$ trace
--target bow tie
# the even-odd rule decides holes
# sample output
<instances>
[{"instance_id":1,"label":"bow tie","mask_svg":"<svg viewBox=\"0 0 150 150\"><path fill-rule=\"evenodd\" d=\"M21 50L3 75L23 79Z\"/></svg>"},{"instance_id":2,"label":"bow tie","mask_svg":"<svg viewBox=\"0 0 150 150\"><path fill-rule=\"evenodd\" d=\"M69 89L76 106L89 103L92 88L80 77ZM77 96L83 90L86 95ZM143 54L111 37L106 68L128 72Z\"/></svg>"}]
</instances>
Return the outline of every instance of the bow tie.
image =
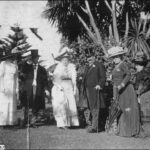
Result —
<instances>
[{"instance_id":1,"label":"bow tie","mask_svg":"<svg viewBox=\"0 0 150 150\"><path fill-rule=\"evenodd\" d=\"M36 69L36 67L39 65L37 64L33 64L33 68Z\"/></svg>"}]
</instances>

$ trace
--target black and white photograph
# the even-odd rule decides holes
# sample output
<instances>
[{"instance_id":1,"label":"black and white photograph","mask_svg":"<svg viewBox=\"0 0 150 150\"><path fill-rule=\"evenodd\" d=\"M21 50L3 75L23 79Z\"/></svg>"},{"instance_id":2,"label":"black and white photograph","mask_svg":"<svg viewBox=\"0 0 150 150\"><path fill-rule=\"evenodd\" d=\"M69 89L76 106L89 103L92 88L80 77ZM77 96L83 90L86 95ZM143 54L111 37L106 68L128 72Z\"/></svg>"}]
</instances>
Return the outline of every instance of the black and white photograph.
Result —
<instances>
[{"instance_id":1,"label":"black and white photograph","mask_svg":"<svg viewBox=\"0 0 150 150\"><path fill-rule=\"evenodd\" d=\"M35 149L41 150L44 149L150 149L150 0L0 0L0 150Z\"/></svg>"}]
</instances>

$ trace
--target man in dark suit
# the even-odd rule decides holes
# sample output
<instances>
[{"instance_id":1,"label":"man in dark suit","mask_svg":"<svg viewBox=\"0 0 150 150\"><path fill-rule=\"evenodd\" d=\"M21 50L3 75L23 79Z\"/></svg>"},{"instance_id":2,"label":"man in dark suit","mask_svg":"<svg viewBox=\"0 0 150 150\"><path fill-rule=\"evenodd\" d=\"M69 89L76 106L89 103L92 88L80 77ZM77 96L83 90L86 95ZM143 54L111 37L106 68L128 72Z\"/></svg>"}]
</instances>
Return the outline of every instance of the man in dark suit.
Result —
<instances>
[{"instance_id":1,"label":"man in dark suit","mask_svg":"<svg viewBox=\"0 0 150 150\"><path fill-rule=\"evenodd\" d=\"M101 108L105 108L105 104L103 96L103 89L105 85L106 75L104 66L102 62L95 61L95 57L93 56L92 56L88 58L88 62L89 64L87 68L86 69L85 74L83 79L84 89L87 99L88 107L90 111L91 115L91 127L90 125L87 129L87 132L91 133L99 131L99 113Z\"/></svg>"},{"instance_id":2,"label":"man in dark suit","mask_svg":"<svg viewBox=\"0 0 150 150\"><path fill-rule=\"evenodd\" d=\"M22 79L23 83L22 88L23 86L23 91L22 98L23 96L22 104L25 108L25 120L26 122L28 118L29 108L33 109L32 110L32 118L30 123L33 127L36 120L38 112L45 109L45 89L48 88L48 81L46 69L40 65L39 64L38 62L39 58L38 50L37 49L31 50L31 60L29 64L29 61L25 62L25 63L22 67L22 71L23 77Z\"/></svg>"}]
</instances>

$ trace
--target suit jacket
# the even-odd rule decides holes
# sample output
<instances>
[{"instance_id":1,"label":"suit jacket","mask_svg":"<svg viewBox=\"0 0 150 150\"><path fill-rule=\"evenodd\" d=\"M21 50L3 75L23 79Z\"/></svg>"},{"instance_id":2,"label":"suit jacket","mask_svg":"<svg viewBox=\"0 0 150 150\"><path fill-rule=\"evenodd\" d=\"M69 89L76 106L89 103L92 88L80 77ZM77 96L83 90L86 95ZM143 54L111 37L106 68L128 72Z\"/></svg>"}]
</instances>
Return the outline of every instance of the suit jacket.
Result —
<instances>
[{"instance_id":1,"label":"suit jacket","mask_svg":"<svg viewBox=\"0 0 150 150\"><path fill-rule=\"evenodd\" d=\"M22 67L22 71L23 75L22 79L23 83L23 94L24 92L23 96L25 97L24 99L24 103L26 106L26 102L29 101L32 108L33 106L36 107L38 106L38 108L43 107L40 109L44 108L45 103L44 100L45 88L49 87L48 86L48 81L46 69L40 65L38 65L37 74L36 83L37 81L36 91L35 100L33 100L33 86L32 86L34 75L34 71L33 64L29 64L25 63Z\"/></svg>"},{"instance_id":2,"label":"suit jacket","mask_svg":"<svg viewBox=\"0 0 150 150\"><path fill-rule=\"evenodd\" d=\"M104 108L106 107L105 104L103 96L103 92L102 92L105 85L106 78L106 74L104 65L100 62L95 61L93 65L92 66L88 66L86 69L85 74L83 78L83 84L84 88L83 93L88 100L88 102L91 108L98 107L95 105L98 101L99 108ZM99 93L99 100L97 97L96 93L97 93L94 87L97 85L100 85L101 89L102 88ZM89 93L88 92L89 98L87 95L87 90L85 89L88 89Z\"/></svg>"},{"instance_id":3,"label":"suit jacket","mask_svg":"<svg viewBox=\"0 0 150 150\"><path fill-rule=\"evenodd\" d=\"M105 84L106 78L106 74L105 70L104 65L100 62L95 61L93 65L92 66L88 66L86 69L85 74L83 80L85 88L86 87L91 87L91 86L93 87L97 85L100 85L103 90Z\"/></svg>"}]
</instances>

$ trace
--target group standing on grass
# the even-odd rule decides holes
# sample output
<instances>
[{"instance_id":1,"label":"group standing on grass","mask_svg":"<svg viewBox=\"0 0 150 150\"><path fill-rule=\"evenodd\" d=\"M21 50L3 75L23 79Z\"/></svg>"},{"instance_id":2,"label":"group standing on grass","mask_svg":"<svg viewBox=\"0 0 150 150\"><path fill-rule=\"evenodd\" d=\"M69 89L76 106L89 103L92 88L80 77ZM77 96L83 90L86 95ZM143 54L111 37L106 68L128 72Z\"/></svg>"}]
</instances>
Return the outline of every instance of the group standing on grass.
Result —
<instances>
[{"instance_id":1,"label":"group standing on grass","mask_svg":"<svg viewBox=\"0 0 150 150\"><path fill-rule=\"evenodd\" d=\"M126 137L145 137L145 133L142 127L141 120L141 110L146 113L142 106L142 101L144 101L143 94L145 93L149 96L150 85L150 81L147 75L148 71L143 68L147 65L147 61L143 59L135 59L132 63L136 66L137 72L134 84L131 81L131 75L129 66L124 59L124 56L126 52L122 47L117 46L109 49L108 51L109 59L112 59L114 64L114 68L111 73L112 74L113 92L113 101L117 102L121 110L121 114L116 118L117 124L117 130L116 135ZM50 75L53 83L53 86L51 90L53 111L57 126L60 129L67 129L73 126L79 126L80 124L79 116L77 106L77 100L82 101L83 99L79 99L81 93L78 90L76 66L71 62L69 53L66 51L55 59L59 61L54 70ZM48 77L45 68L40 65L38 60L39 60L38 50L31 50L31 54L22 66L22 73L20 76L22 84L22 93L21 102L25 109L25 117L24 124L31 123L29 124L34 128L38 112L45 109L45 104L44 100L45 94L49 95ZM89 110L89 114L87 120L87 132L92 133L104 131L105 122L103 118L103 111L106 107L104 94L104 90L106 81L106 70L103 61L97 61L93 54L87 58L88 63L81 78L82 90L82 94L86 103L86 105ZM16 55L9 56L7 60L0 61L0 103L1 107L0 112L0 126L11 125L16 125L17 123L16 113L17 109L18 78L18 69L16 61ZM32 116L30 122L27 121L30 107L32 110ZM145 88L144 83L148 86ZM138 99L142 100L138 101Z\"/></svg>"}]
</instances>

